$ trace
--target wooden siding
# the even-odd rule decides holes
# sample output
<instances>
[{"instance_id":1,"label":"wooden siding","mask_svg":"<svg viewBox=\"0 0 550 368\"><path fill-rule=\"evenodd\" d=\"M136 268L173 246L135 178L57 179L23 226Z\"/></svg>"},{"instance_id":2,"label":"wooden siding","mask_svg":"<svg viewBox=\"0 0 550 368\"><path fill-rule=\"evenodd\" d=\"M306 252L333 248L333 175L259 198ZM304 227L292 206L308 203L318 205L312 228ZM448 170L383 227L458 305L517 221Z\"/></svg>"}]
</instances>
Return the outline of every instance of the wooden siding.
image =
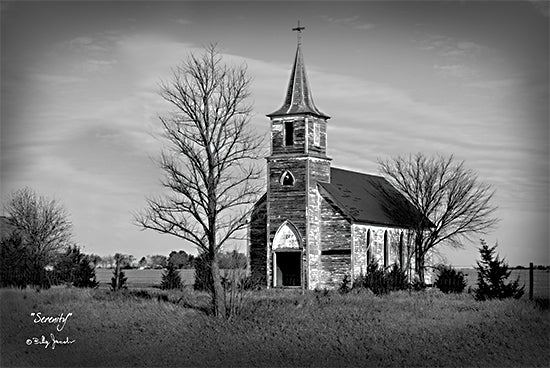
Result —
<instances>
[{"instance_id":1,"label":"wooden siding","mask_svg":"<svg viewBox=\"0 0 550 368\"><path fill-rule=\"evenodd\" d=\"M350 275L351 265L351 256L349 255L321 255L320 257L322 266L320 274L320 281L318 286L321 288L338 288L342 283L345 275Z\"/></svg>"},{"instance_id":2,"label":"wooden siding","mask_svg":"<svg viewBox=\"0 0 550 368\"><path fill-rule=\"evenodd\" d=\"M323 119L308 117L308 127L307 131L308 135L308 152L317 154L322 155L326 155L326 135L327 121ZM319 144L317 147L314 143L314 125L318 123L320 135Z\"/></svg>"},{"instance_id":3,"label":"wooden siding","mask_svg":"<svg viewBox=\"0 0 550 368\"><path fill-rule=\"evenodd\" d=\"M330 203L325 198L321 198L321 250L340 248L344 248L351 249L351 224L341 211L337 207Z\"/></svg>"},{"instance_id":4,"label":"wooden siding","mask_svg":"<svg viewBox=\"0 0 550 368\"><path fill-rule=\"evenodd\" d=\"M330 203L324 198L320 196L320 218L321 222L320 229L320 264L321 264L318 281L318 287L325 288L334 288L339 286L342 282L345 275L351 276L351 249L352 245L351 230L351 224L336 206ZM336 250L344 254L331 254Z\"/></svg>"},{"instance_id":5,"label":"wooden siding","mask_svg":"<svg viewBox=\"0 0 550 368\"><path fill-rule=\"evenodd\" d=\"M272 155L294 153L304 153L306 140L305 138L306 132L305 119L302 117L298 117L289 119L279 120L279 119L272 121ZM294 145L286 145L284 140L285 130L285 122L289 121L293 121L293 133L294 137L293 139Z\"/></svg>"}]
</instances>

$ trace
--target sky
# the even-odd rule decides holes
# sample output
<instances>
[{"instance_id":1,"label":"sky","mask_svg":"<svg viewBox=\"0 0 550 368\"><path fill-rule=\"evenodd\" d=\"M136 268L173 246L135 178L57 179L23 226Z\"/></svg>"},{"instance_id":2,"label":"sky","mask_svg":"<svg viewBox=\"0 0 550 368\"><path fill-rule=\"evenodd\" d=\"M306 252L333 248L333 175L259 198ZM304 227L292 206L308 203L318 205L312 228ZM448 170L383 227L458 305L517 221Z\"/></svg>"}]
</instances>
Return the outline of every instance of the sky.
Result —
<instances>
[{"instance_id":1,"label":"sky","mask_svg":"<svg viewBox=\"0 0 550 368\"><path fill-rule=\"evenodd\" d=\"M549 55L548 2L521 1L305 2L157 2L135 1L99 2L1 1L1 62L0 193L3 206L12 192L27 185L44 196L58 200L68 210L74 229L74 240L87 253L106 255L123 252L137 257L156 254L168 255L172 250L196 251L192 246L172 236L142 230L133 223L133 214L145 207L145 198L161 192L161 172L154 162L161 149L159 117L172 109L159 95L159 85L178 64L210 43L217 43L227 63L246 64L251 78L252 128L267 138L271 121L265 116L282 105L296 48L296 34L290 30L300 21L305 28L302 34L302 48L311 90L318 109L331 116L328 129L328 154L336 167L377 174L377 159L417 153L452 155L478 174L480 180L494 186L499 226L484 237L490 245L498 241L498 252L512 265L549 264L549 119L548 115ZM465 242L463 250L446 250L447 262L460 266L472 266L478 257L479 240ZM226 250L247 248L243 243L233 243Z\"/></svg>"}]
</instances>

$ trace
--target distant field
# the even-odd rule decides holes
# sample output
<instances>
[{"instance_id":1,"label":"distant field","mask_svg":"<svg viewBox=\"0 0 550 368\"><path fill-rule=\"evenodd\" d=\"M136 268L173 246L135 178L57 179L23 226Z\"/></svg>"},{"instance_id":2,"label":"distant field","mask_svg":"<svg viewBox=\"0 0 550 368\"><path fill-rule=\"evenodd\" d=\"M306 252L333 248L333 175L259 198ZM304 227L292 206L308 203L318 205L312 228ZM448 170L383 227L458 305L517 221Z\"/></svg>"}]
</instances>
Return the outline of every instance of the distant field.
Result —
<instances>
[{"instance_id":1,"label":"distant field","mask_svg":"<svg viewBox=\"0 0 550 368\"><path fill-rule=\"evenodd\" d=\"M148 287L160 285L163 270L154 269L146 270L140 270L130 269L124 271L130 287ZM534 270L534 296L542 298L550 298L550 272L547 270ZM525 283L525 296L528 296L529 274L529 270L512 270L511 279L515 280L519 276L520 280L520 284ZM113 276L113 269L96 269L96 276L101 285L106 287ZM474 269L460 269L466 276L469 287L475 288L477 281L477 271ZM182 280L186 286L194 284L194 269L181 269Z\"/></svg>"},{"instance_id":2,"label":"distant field","mask_svg":"<svg viewBox=\"0 0 550 368\"><path fill-rule=\"evenodd\" d=\"M143 270L131 269L123 270L127 279L128 285L132 287L148 287L160 285L162 276L164 270L158 269L147 269ZM98 282L100 282L100 286L106 286L110 284L114 269L100 269L96 269L96 277ZM193 285L194 281L194 269L181 269L180 271L184 285Z\"/></svg>"}]
</instances>

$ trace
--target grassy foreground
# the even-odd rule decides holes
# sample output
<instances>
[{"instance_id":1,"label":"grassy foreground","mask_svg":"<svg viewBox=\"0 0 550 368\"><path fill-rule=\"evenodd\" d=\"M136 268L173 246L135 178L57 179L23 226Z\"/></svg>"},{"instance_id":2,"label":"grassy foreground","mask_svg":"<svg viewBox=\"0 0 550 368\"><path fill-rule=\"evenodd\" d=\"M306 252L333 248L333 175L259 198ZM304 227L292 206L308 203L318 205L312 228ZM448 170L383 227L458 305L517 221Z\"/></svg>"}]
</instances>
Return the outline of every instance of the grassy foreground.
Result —
<instances>
[{"instance_id":1,"label":"grassy foreground","mask_svg":"<svg viewBox=\"0 0 550 368\"><path fill-rule=\"evenodd\" d=\"M208 296L187 290L166 294L169 301L143 298L163 292L154 290L113 293L107 290L87 290L55 288L37 293L32 290L1 290L1 345L0 366L251 366L484 366L549 366L550 328L549 311L524 300L477 302L469 295L446 295L433 291L409 294L405 292L379 297L367 294L307 293L276 291L262 291L249 294L240 315L230 321L220 321L199 310L208 304ZM38 311L44 317L72 313L59 332L56 323L34 323ZM50 341L52 332L59 342L54 346L34 343L31 337L45 336L45 341Z\"/></svg>"}]
</instances>

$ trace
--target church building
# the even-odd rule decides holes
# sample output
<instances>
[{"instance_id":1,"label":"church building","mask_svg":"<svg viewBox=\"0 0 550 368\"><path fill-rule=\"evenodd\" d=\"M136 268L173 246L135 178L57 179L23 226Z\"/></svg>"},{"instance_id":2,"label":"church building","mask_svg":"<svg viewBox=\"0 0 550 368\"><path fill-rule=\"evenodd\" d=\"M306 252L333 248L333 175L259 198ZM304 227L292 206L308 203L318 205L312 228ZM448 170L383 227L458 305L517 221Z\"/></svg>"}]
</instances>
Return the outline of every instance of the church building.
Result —
<instances>
[{"instance_id":1,"label":"church building","mask_svg":"<svg viewBox=\"0 0 550 368\"><path fill-rule=\"evenodd\" d=\"M414 267L414 260L407 262L406 255L410 254L406 230L410 225L410 215L416 212L411 204L383 177L331 167L331 159L327 154L327 125L330 117L316 107L308 82L300 41L300 32L303 28L298 26L298 45L283 106L267 115L271 121L271 152L267 159L267 191L254 206L251 216L248 240L251 276L262 284L268 287L302 288L307 289L339 287L346 274L351 281L361 274L366 274L368 263L375 262L380 266L387 268L396 263L401 267Z\"/></svg>"}]
</instances>

